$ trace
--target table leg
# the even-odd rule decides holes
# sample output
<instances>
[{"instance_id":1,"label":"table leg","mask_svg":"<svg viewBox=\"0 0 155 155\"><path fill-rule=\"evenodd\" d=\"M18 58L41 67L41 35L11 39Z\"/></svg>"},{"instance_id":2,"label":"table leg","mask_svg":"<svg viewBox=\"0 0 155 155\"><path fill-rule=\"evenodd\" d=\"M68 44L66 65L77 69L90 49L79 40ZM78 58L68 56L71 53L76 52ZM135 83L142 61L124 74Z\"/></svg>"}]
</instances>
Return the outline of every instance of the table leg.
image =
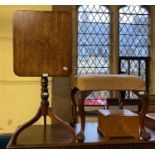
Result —
<instances>
[{"instance_id":1,"label":"table leg","mask_svg":"<svg viewBox=\"0 0 155 155\"><path fill-rule=\"evenodd\" d=\"M76 138L75 133L73 129L69 124L69 123L66 122L61 119L52 112L52 108L48 107L47 111L48 115L51 119L56 121L57 122L62 126L66 128L69 132L71 136L71 143L75 143L76 142Z\"/></svg>"},{"instance_id":2,"label":"table leg","mask_svg":"<svg viewBox=\"0 0 155 155\"><path fill-rule=\"evenodd\" d=\"M40 107L37 112L35 116L30 120L18 128L12 138L10 144L12 145L16 145L17 141L17 137L19 136L22 131L30 126L38 120L39 120L39 119L41 116L41 107Z\"/></svg>"}]
</instances>

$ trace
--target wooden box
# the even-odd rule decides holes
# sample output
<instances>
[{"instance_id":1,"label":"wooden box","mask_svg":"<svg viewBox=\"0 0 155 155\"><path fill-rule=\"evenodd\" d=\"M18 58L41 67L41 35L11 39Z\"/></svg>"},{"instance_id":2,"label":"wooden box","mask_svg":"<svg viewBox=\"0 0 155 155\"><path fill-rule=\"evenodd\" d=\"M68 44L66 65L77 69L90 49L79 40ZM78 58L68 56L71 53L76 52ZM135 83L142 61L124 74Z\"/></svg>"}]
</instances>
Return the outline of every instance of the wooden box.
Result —
<instances>
[{"instance_id":1,"label":"wooden box","mask_svg":"<svg viewBox=\"0 0 155 155\"><path fill-rule=\"evenodd\" d=\"M139 139L139 117L138 115L134 113L129 110L125 109L121 110L99 110L98 119L98 131L106 137L112 138L113 137L134 137L137 139Z\"/></svg>"}]
</instances>

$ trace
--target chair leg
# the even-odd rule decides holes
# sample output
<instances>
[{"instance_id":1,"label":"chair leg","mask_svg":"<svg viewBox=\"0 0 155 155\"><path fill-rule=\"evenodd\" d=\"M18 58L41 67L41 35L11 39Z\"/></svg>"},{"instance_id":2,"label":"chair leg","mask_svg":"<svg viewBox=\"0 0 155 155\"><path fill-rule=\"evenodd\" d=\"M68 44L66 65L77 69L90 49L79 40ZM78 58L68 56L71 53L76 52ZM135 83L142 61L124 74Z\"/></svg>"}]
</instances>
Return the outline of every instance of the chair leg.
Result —
<instances>
[{"instance_id":1,"label":"chair leg","mask_svg":"<svg viewBox=\"0 0 155 155\"><path fill-rule=\"evenodd\" d=\"M79 133L77 134L77 138L78 142L82 143L83 142L85 138L84 134L85 126L85 118L84 103L84 99L86 99L81 96L80 100L78 104L78 109L80 120L80 124L81 124Z\"/></svg>"},{"instance_id":2,"label":"chair leg","mask_svg":"<svg viewBox=\"0 0 155 155\"><path fill-rule=\"evenodd\" d=\"M150 139L151 138L150 133L145 130L144 126L144 122L145 116L147 112L149 104L149 99L148 95L144 95L142 98L142 105L140 115L140 123L141 121L140 128L141 130L140 135L142 138L142 140L146 140L146 141Z\"/></svg>"},{"instance_id":3,"label":"chair leg","mask_svg":"<svg viewBox=\"0 0 155 155\"><path fill-rule=\"evenodd\" d=\"M79 143L80 141L80 143L84 141L85 137L84 135L85 127L85 117L84 102L85 98L93 91L79 91L79 95L80 95L78 103L78 110L80 118L80 125L81 123L80 131L77 135L77 139Z\"/></svg>"},{"instance_id":4,"label":"chair leg","mask_svg":"<svg viewBox=\"0 0 155 155\"><path fill-rule=\"evenodd\" d=\"M77 108L76 107L75 94L79 91L75 86L71 91L72 107L72 116L71 125L74 126L77 122Z\"/></svg>"},{"instance_id":5,"label":"chair leg","mask_svg":"<svg viewBox=\"0 0 155 155\"><path fill-rule=\"evenodd\" d=\"M124 104L123 100L124 102L126 92L124 91L120 91L119 98L119 109L123 109Z\"/></svg>"},{"instance_id":6,"label":"chair leg","mask_svg":"<svg viewBox=\"0 0 155 155\"><path fill-rule=\"evenodd\" d=\"M142 105L141 106L141 110L139 114L140 122L140 139L146 141L150 139L151 138L150 133L145 130L144 123L145 116L147 112L149 104L149 98L148 94L140 95L139 92L133 92L141 99Z\"/></svg>"}]
</instances>

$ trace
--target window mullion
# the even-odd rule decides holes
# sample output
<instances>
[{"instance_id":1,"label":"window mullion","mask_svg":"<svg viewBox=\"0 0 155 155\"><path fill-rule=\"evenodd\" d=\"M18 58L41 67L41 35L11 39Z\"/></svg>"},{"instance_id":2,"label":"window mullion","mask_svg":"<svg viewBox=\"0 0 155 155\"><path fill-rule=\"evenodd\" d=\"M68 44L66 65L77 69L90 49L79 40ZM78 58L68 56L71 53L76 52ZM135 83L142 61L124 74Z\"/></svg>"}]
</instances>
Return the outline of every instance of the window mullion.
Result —
<instances>
[{"instance_id":1,"label":"window mullion","mask_svg":"<svg viewBox=\"0 0 155 155\"><path fill-rule=\"evenodd\" d=\"M110 36L110 44L111 42L110 47L110 73L115 74L119 73L118 72L118 66L119 50L119 44L118 39L119 41L118 37L119 39L119 16L118 12L119 10L119 6L111 6L111 21Z\"/></svg>"}]
</instances>

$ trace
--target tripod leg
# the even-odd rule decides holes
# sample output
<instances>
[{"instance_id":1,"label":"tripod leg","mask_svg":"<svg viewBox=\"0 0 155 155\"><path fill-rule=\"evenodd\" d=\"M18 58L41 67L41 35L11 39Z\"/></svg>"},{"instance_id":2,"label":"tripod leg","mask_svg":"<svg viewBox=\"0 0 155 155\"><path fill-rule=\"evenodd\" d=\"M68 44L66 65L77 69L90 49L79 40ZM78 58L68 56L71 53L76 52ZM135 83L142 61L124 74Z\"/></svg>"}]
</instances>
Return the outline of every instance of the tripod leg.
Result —
<instances>
[{"instance_id":1,"label":"tripod leg","mask_svg":"<svg viewBox=\"0 0 155 155\"><path fill-rule=\"evenodd\" d=\"M22 131L26 128L27 128L37 121L41 116L41 107L40 107L37 112L35 116L30 120L17 129L17 130L13 136L11 140L10 144L15 145L16 145L17 139L17 138Z\"/></svg>"},{"instance_id":2,"label":"tripod leg","mask_svg":"<svg viewBox=\"0 0 155 155\"><path fill-rule=\"evenodd\" d=\"M53 113L51 108L49 106L47 110L48 116L52 119L53 119L59 123L61 125L66 128L68 128L66 129L70 131L69 132L71 135L71 140L72 138L71 142L74 143L75 143L76 139L74 130L73 129L68 123L64 121L54 114Z\"/></svg>"}]
</instances>

